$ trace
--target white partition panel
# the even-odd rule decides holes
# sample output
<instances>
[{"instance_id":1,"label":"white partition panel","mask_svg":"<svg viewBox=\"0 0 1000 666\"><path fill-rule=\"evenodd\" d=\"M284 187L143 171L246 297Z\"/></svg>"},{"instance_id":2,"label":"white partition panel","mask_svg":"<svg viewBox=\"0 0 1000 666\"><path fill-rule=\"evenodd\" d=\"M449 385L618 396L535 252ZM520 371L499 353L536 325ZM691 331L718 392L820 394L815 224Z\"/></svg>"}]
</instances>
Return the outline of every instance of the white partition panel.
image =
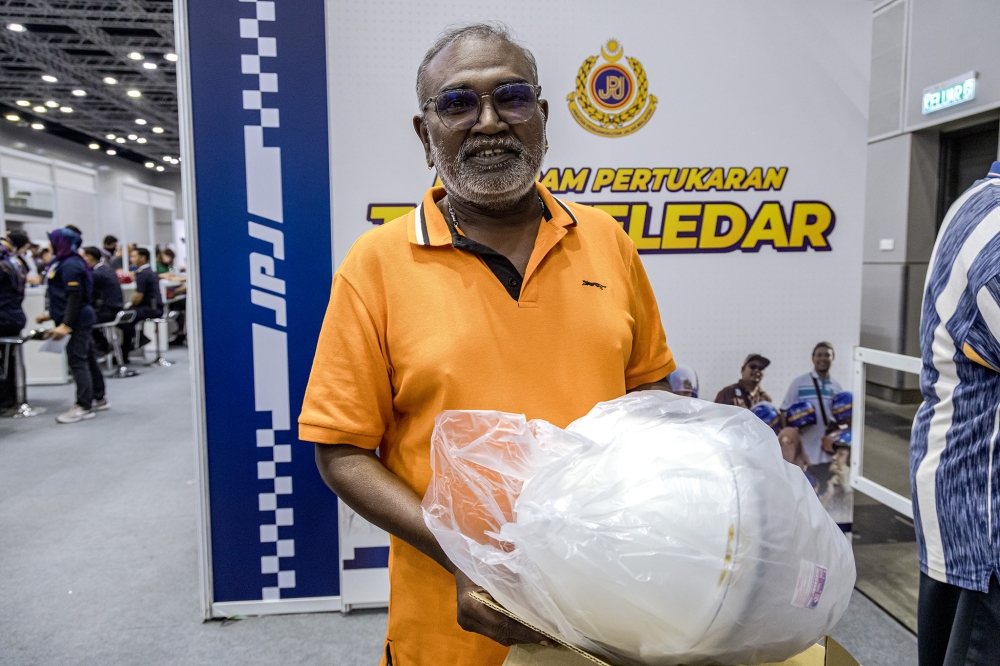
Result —
<instances>
[{"instance_id":1,"label":"white partition panel","mask_svg":"<svg viewBox=\"0 0 1000 666\"><path fill-rule=\"evenodd\" d=\"M34 181L48 183L52 183L51 162L52 161L16 151L2 150L0 154L0 175Z\"/></svg>"}]
</instances>

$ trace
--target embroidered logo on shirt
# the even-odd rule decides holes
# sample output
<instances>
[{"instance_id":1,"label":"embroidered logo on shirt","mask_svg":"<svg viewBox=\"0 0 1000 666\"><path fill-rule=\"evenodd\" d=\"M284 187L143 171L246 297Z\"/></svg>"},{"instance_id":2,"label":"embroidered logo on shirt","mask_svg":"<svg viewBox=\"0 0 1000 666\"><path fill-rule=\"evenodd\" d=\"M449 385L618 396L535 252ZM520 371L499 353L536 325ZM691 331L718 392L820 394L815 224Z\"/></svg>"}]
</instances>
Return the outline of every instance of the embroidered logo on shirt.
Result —
<instances>
[{"instance_id":1,"label":"embroidered logo on shirt","mask_svg":"<svg viewBox=\"0 0 1000 666\"><path fill-rule=\"evenodd\" d=\"M593 281L583 280L582 282L582 286L589 286L596 287L602 290L606 289L606 285L601 284Z\"/></svg>"}]
</instances>

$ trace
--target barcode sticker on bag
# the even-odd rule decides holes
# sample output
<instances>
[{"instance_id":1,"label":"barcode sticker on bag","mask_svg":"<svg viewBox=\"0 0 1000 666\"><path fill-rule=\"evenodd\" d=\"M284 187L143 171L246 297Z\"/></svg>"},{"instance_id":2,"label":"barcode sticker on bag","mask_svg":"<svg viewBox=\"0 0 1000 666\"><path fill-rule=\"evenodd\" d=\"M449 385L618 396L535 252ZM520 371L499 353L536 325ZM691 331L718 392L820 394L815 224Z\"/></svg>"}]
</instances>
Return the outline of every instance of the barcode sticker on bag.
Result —
<instances>
[{"instance_id":1,"label":"barcode sticker on bag","mask_svg":"<svg viewBox=\"0 0 1000 666\"><path fill-rule=\"evenodd\" d=\"M825 586L827 569L807 560L800 560L800 568L796 586L791 603L794 606L809 609L817 608Z\"/></svg>"}]
</instances>

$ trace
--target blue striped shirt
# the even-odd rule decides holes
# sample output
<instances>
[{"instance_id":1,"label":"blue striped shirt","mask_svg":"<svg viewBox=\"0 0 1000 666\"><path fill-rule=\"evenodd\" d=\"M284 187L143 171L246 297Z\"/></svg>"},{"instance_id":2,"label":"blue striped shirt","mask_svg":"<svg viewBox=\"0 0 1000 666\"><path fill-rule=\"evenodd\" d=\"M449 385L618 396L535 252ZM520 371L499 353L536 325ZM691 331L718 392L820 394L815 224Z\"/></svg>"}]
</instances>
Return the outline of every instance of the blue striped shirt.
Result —
<instances>
[{"instance_id":1,"label":"blue striped shirt","mask_svg":"<svg viewBox=\"0 0 1000 666\"><path fill-rule=\"evenodd\" d=\"M914 513L921 570L931 578L968 589L987 592L992 573L1000 573L1000 540L996 523L1000 515L1000 501L996 488L998 467L996 442L1000 420L1000 309L1000 162L994 162L989 174L964 193L948 211L937 238L928 269L921 317L920 336L923 365L920 380L923 401L913 424L910 452L910 471Z\"/></svg>"}]
</instances>

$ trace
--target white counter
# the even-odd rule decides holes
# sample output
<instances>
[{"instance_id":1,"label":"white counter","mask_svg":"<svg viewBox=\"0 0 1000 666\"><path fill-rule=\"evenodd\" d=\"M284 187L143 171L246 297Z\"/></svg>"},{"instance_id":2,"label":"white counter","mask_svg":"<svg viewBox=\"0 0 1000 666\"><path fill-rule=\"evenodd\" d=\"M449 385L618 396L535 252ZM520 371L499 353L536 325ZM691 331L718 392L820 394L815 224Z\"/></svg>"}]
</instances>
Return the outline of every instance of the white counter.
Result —
<instances>
[{"instance_id":1,"label":"white counter","mask_svg":"<svg viewBox=\"0 0 1000 666\"><path fill-rule=\"evenodd\" d=\"M29 340L23 346L27 385L65 384L70 381L65 352L58 354L39 352L43 341ZM39 315L45 311L45 286L26 286L23 308L27 318L26 331L43 327L52 327L51 321L41 326L35 323L35 317Z\"/></svg>"}]
</instances>

